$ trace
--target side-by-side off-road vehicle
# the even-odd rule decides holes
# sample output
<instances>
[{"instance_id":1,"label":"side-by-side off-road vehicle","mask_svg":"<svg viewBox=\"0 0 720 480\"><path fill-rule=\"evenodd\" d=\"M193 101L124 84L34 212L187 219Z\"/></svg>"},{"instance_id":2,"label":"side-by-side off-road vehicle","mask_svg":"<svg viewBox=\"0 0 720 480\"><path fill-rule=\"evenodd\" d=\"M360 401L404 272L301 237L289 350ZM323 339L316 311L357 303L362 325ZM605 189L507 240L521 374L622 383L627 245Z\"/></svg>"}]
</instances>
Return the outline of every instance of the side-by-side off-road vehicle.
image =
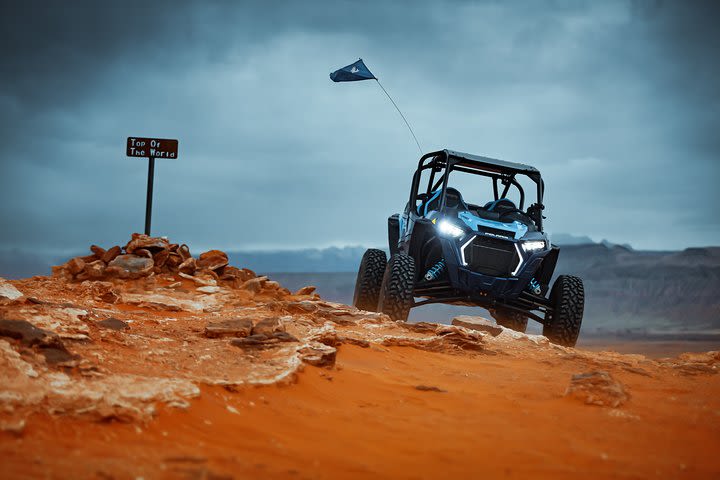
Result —
<instances>
[{"instance_id":1,"label":"side-by-side off-road vehicle","mask_svg":"<svg viewBox=\"0 0 720 480\"><path fill-rule=\"evenodd\" d=\"M580 277L559 275L550 287L560 248L551 244L543 228L543 203L544 183L539 171L531 166L447 150L422 155L413 178L409 201L403 213L393 215L388 219L389 261L384 250L370 249L364 254L359 268L354 295L354 305L360 309L385 313L395 320L406 321L411 307L434 303L447 303L485 307L501 326L524 332L530 317L543 325L543 334L556 343L573 347L578 339L584 308L584 287ZM522 183L534 190L535 201L526 207L526 193ZM467 203L460 191L460 184L468 198L484 198L485 202Z\"/></svg>"}]
</instances>

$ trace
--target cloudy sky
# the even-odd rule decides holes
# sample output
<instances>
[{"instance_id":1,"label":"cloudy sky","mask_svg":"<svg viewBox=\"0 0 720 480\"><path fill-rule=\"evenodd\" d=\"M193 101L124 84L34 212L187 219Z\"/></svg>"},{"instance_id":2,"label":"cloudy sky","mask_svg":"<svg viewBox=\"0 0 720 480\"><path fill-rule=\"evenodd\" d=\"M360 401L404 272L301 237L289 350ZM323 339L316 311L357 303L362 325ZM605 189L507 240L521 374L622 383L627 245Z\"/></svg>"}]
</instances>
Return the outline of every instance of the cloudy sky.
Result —
<instances>
[{"instance_id":1,"label":"cloudy sky","mask_svg":"<svg viewBox=\"0 0 720 480\"><path fill-rule=\"evenodd\" d=\"M332 84L329 72L362 57L405 112L425 151L448 148L533 164L542 171L546 182L547 230L627 242L637 248L666 249L719 243L720 115L718 2L683 1L363 2L132 2L119 2L0 1L0 246L55 250L82 249L92 242L104 245L124 243L131 232L143 230L147 160L125 157L125 138L132 135L177 138L181 143L179 160L157 160L153 232L201 248L283 248L384 244L387 216L403 208L419 153L400 117L374 81Z\"/></svg>"}]
</instances>

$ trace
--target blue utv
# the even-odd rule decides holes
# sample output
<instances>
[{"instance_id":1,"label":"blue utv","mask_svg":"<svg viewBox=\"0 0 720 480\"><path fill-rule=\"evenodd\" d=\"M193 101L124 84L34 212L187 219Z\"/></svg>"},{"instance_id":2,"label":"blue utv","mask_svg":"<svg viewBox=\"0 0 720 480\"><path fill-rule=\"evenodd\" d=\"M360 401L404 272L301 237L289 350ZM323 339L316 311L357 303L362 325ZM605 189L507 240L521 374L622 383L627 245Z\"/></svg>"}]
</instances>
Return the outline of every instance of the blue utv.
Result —
<instances>
[{"instance_id":1,"label":"blue utv","mask_svg":"<svg viewBox=\"0 0 720 480\"><path fill-rule=\"evenodd\" d=\"M409 201L403 213L388 218L389 262L383 250L369 249L362 258L356 281L354 304L359 309L382 312L399 321L406 321L411 307L434 303L447 303L485 307L500 325L524 332L530 317L543 325L543 334L555 343L574 347L580 331L584 307L584 287L580 277L559 275L550 287L560 248L551 244L543 228L543 203L544 183L538 170L531 166L447 150L422 155L413 178ZM484 196L484 202L468 203L459 190L462 184L468 197ZM527 207L524 184L534 190L535 201ZM486 193L477 185L487 183Z\"/></svg>"}]
</instances>

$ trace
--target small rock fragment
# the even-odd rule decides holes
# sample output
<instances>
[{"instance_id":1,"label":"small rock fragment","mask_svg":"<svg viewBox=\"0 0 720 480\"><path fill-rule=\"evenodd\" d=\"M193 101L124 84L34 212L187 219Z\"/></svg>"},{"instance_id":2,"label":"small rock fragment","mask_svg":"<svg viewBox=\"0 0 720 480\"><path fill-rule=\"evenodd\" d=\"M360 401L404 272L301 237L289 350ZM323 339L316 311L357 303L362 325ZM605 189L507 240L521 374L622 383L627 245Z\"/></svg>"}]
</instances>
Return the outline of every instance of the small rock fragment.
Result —
<instances>
[{"instance_id":1,"label":"small rock fragment","mask_svg":"<svg viewBox=\"0 0 720 480\"><path fill-rule=\"evenodd\" d=\"M230 342L232 345L240 347L257 346L263 345L267 342L268 338L266 335L255 334L242 338L235 339Z\"/></svg>"},{"instance_id":2,"label":"small rock fragment","mask_svg":"<svg viewBox=\"0 0 720 480\"><path fill-rule=\"evenodd\" d=\"M113 304L117 302L119 300L120 296L113 290L109 290L101 295L100 298L103 302Z\"/></svg>"},{"instance_id":3,"label":"small rock fragment","mask_svg":"<svg viewBox=\"0 0 720 480\"><path fill-rule=\"evenodd\" d=\"M296 291L296 292L293 294L297 296L310 295L316 290L316 286L305 286Z\"/></svg>"},{"instance_id":4,"label":"small rock fragment","mask_svg":"<svg viewBox=\"0 0 720 480\"><path fill-rule=\"evenodd\" d=\"M102 260L98 260L86 264L83 271L92 279L97 279L101 278L105 275L106 265Z\"/></svg>"},{"instance_id":5,"label":"small rock fragment","mask_svg":"<svg viewBox=\"0 0 720 480\"><path fill-rule=\"evenodd\" d=\"M172 271L176 271L183 262L183 258L178 254L172 251L168 256L165 262L165 266L168 270Z\"/></svg>"},{"instance_id":6,"label":"small rock fragment","mask_svg":"<svg viewBox=\"0 0 720 480\"><path fill-rule=\"evenodd\" d=\"M203 269L216 270L225 266L228 265L228 257L226 253L219 250L211 250L201 254L197 260L197 264L198 268Z\"/></svg>"},{"instance_id":7,"label":"small rock fragment","mask_svg":"<svg viewBox=\"0 0 720 480\"><path fill-rule=\"evenodd\" d=\"M78 363L76 362L80 357L72 354L63 346L55 347L51 347L41 348L40 352L45 358L46 364L51 365L64 364L64 366L69 366L73 367Z\"/></svg>"},{"instance_id":8,"label":"small rock fragment","mask_svg":"<svg viewBox=\"0 0 720 480\"><path fill-rule=\"evenodd\" d=\"M176 253L184 260L182 261L192 258L189 248L186 244L182 244L177 248Z\"/></svg>"},{"instance_id":9,"label":"small rock fragment","mask_svg":"<svg viewBox=\"0 0 720 480\"><path fill-rule=\"evenodd\" d=\"M629 399L629 395L625 390L622 384L611 376L608 372L602 371L594 371L592 372L573 375L571 382L566 391L564 396L570 396L581 400L590 405L618 407L624 403Z\"/></svg>"},{"instance_id":10,"label":"small rock fragment","mask_svg":"<svg viewBox=\"0 0 720 480\"><path fill-rule=\"evenodd\" d=\"M243 348L250 347L271 347L280 343L289 342L300 342L297 338L286 332L275 332L271 334L253 334L243 338L237 338L230 341L231 345Z\"/></svg>"},{"instance_id":11,"label":"small rock fragment","mask_svg":"<svg viewBox=\"0 0 720 480\"><path fill-rule=\"evenodd\" d=\"M107 264L114 260L115 258L121 254L121 248L118 246L114 246L109 249L102 255L101 260Z\"/></svg>"},{"instance_id":12,"label":"small rock fragment","mask_svg":"<svg viewBox=\"0 0 720 480\"><path fill-rule=\"evenodd\" d=\"M197 269L196 260L190 256L189 258L183 261L178 267L179 272L192 275Z\"/></svg>"},{"instance_id":13,"label":"small rock fragment","mask_svg":"<svg viewBox=\"0 0 720 480\"><path fill-rule=\"evenodd\" d=\"M242 337L246 337L251 334L253 325L252 320L245 318L240 318L236 319L226 320L223 321L210 323L205 327L204 334L206 337L213 338L217 338L227 336Z\"/></svg>"},{"instance_id":14,"label":"small rock fragment","mask_svg":"<svg viewBox=\"0 0 720 480\"><path fill-rule=\"evenodd\" d=\"M262 319L255 324L252 330L252 334L260 334L271 335L276 332L285 331L285 327L279 317L271 317Z\"/></svg>"},{"instance_id":15,"label":"small rock fragment","mask_svg":"<svg viewBox=\"0 0 720 480\"><path fill-rule=\"evenodd\" d=\"M113 317L109 317L109 318L96 322L96 325L100 327L118 331L125 330L130 328L129 324L119 319Z\"/></svg>"},{"instance_id":16,"label":"small rock fragment","mask_svg":"<svg viewBox=\"0 0 720 480\"><path fill-rule=\"evenodd\" d=\"M418 385L417 384L414 388L421 391L429 391L442 393L446 393L447 391L436 386Z\"/></svg>"},{"instance_id":17,"label":"small rock fragment","mask_svg":"<svg viewBox=\"0 0 720 480\"><path fill-rule=\"evenodd\" d=\"M151 251L147 249L137 249L133 251L134 255L146 258L153 258L153 255Z\"/></svg>"},{"instance_id":18,"label":"small rock fragment","mask_svg":"<svg viewBox=\"0 0 720 480\"><path fill-rule=\"evenodd\" d=\"M75 257L67 262L67 270L73 275L80 273L84 268L85 264L84 260L80 257Z\"/></svg>"},{"instance_id":19,"label":"small rock fragment","mask_svg":"<svg viewBox=\"0 0 720 480\"><path fill-rule=\"evenodd\" d=\"M207 285L205 286L197 287L196 290L202 293L211 294L217 293L220 291L220 287L211 285Z\"/></svg>"},{"instance_id":20,"label":"small rock fragment","mask_svg":"<svg viewBox=\"0 0 720 480\"><path fill-rule=\"evenodd\" d=\"M24 295L17 288L8 282L4 279L0 277L0 298L10 300L16 300L22 297Z\"/></svg>"},{"instance_id":21,"label":"small rock fragment","mask_svg":"<svg viewBox=\"0 0 720 480\"><path fill-rule=\"evenodd\" d=\"M134 255L128 254L126 255L120 255L110 262L110 263L106 269L107 274L114 274L122 278L134 279L149 275L152 271L154 265L152 258L141 257Z\"/></svg>"},{"instance_id":22,"label":"small rock fragment","mask_svg":"<svg viewBox=\"0 0 720 480\"><path fill-rule=\"evenodd\" d=\"M181 272L177 274L183 278L190 280L196 284L202 286L214 286L218 283L213 278L201 276L194 276Z\"/></svg>"},{"instance_id":23,"label":"small rock fragment","mask_svg":"<svg viewBox=\"0 0 720 480\"><path fill-rule=\"evenodd\" d=\"M25 419L15 419L13 420L6 420L0 421L0 430L10 433L16 436L22 436L26 423Z\"/></svg>"},{"instance_id":24,"label":"small rock fragment","mask_svg":"<svg viewBox=\"0 0 720 480\"><path fill-rule=\"evenodd\" d=\"M296 337L285 331L279 331L273 333L271 338L283 342L299 342L299 341Z\"/></svg>"},{"instance_id":25,"label":"small rock fragment","mask_svg":"<svg viewBox=\"0 0 720 480\"><path fill-rule=\"evenodd\" d=\"M166 250L162 250L153 255L153 259L156 270L159 271L164 266L170 255L170 251Z\"/></svg>"},{"instance_id":26,"label":"small rock fragment","mask_svg":"<svg viewBox=\"0 0 720 480\"><path fill-rule=\"evenodd\" d=\"M341 339L334 328L324 328L311 337L312 340L329 346L336 347L342 343Z\"/></svg>"},{"instance_id":27,"label":"small rock fragment","mask_svg":"<svg viewBox=\"0 0 720 480\"><path fill-rule=\"evenodd\" d=\"M53 339L58 337L52 332L36 327L28 321L22 320L16 320L2 319L0 322L0 337L7 337L19 340L24 344L30 346L38 344L50 344L54 343Z\"/></svg>"},{"instance_id":28,"label":"small rock fragment","mask_svg":"<svg viewBox=\"0 0 720 480\"><path fill-rule=\"evenodd\" d=\"M239 277L243 275L243 272L239 268L228 265L222 269L222 275L219 277L223 280L234 280Z\"/></svg>"},{"instance_id":29,"label":"small rock fragment","mask_svg":"<svg viewBox=\"0 0 720 480\"><path fill-rule=\"evenodd\" d=\"M318 307L316 302L311 301L307 300L303 300L298 302L289 302L284 306L288 311L300 313L311 313L317 311L319 307Z\"/></svg>"},{"instance_id":30,"label":"small rock fragment","mask_svg":"<svg viewBox=\"0 0 720 480\"><path fill-rule=\"evenodd\" d=\"M453 318L452 325L460 326L466 328L474 330L483 331L489 333L493 336L497 336L502 333L503 329L489 320L478 316L460 316Z\"/></svg>"},{"instance_id":31,"label":"small rock fragment","mask_svg":"<svg viewBox=\"0 0 720 480\"><path fill-rule=\"evenodd\" d=\"M264 276L252 278L244 282L241 287L242 288L249 291L254 293L258 293L262 288L267 281L267 277Z\"/></svg>"},{"instance_id":32,"label":"small rock fragment","mask_svg":"<svg viewBox=\"0 0 720 480\"><path fill-rule=\"evenodd\" d=\"M153 237L143 234L133 233L131 241L125 246L125 250L129 255L140 249L145 249L154 252L169 249L169 242L165 239L161 237Z\"/></svg>"},{"instance_id":33,"label":"small rock fragment","mask_svg":"<svg viewBox=\"0 0 720 480\"><path fill-rule=\"evenodd\" d=\"M318 342L311 342L298 349L298 352L302 361L311 365L321 367L331 367L335 364L337 352L335 347L328 346Z\"/></svg>"}]
</instances>

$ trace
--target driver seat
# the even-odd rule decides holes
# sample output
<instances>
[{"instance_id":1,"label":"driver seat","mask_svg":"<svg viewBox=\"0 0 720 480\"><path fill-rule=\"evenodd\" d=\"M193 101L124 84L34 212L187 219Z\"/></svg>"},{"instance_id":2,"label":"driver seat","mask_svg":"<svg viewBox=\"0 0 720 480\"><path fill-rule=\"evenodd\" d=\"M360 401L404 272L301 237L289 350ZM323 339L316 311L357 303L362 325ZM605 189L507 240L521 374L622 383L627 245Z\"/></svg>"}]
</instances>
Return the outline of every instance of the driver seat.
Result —
<instances>
[{"instance_id":1,"label":"driver seat","mask_svg":"<svg viewBox=\"0 0 720 480\"><path fill-rule=\"evenodd\" d=\"M514 202L507 198L502 198L486 203L483 207L487 212L496 211L500 213L503 211L512 210L516 210L517 208Z\"/></svg>"},{"instance_id":2,"label":"driver seat","mask_svg":"<svg viewBox=\"0 0 720 480\"><path fill-rule=\"evenodd\" d=\"M468 209L467 205L464 201L461 194L457 189L450 187L446 188L446 207L450 209L459 210L463 209L466 210ZM440 194L441 190L434 191L428 202L418 207L418 213L424 216L430 211L437 211L440 207Z\"/></svg>"},{"instance_id":3,"label":"driver seat","mask_svg":"<svg viewBox=\"0 0 720 480\"><path fill-rule=\"evenodd\" d=\"M446 191L446 207L454 209L462 209L466 210L468 209L467 205L464 201L461 194L456 188L448 187Z\"/></svg>"}]
</instances>

